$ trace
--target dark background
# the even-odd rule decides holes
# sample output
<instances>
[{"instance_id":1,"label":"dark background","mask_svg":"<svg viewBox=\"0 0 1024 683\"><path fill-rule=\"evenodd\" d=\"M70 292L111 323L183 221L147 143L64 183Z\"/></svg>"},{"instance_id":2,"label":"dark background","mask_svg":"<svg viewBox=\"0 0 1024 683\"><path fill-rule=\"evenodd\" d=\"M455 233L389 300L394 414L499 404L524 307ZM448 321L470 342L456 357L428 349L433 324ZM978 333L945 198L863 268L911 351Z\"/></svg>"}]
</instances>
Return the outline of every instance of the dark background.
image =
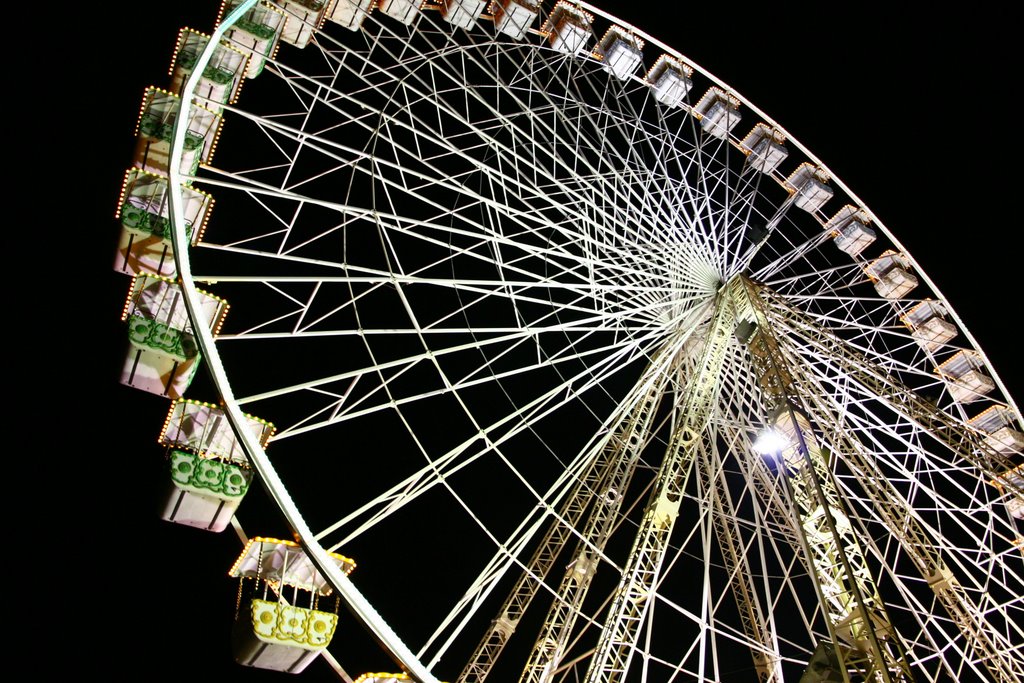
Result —
<instances>
[{"instance_id":1,"label":"dark background","mask_svg":"<svg viewBox=\"0 0 1024 683\"><path fill-rule=\"evenodd\" d=\"M47 226L63 246L85 244L84 255L65 251L41 277L53 302L73 301L56 319L72 320L73 334L41 335L39 371L16 367L33 402L23 416L43 437L44 453L31 456L23 495L33 502L29 525L48 590L63 607L51 657L37 663L38 670L102 674L148 680L280 680L287 675L242 668L232 661L227 638L237 584L226 575L240 547L231 532L208 534L159 521L155 503L162 464L156 441L167 403L117 384L124 332L119 317L128 281L110 268L119 229L113 217L124 170L129 165L139 104L147 85L164 85L177 29L184 26L211 31L219 4L212 0L168 3L110 2L78 7L48 46L62 73L60 85L50 86L9 57L9 67L23 72L21 91L43 95L43 106L35 105L44 154L25 161L43 166L43 209L69 205L54 188L70 188L73 220ZM891 230L945 295L1017 400L1024 396L1017 358L1021 309L1017 122L1013 99L1019 50L1007 10L984 3L911 11L896 5L802 3L746 9L731 3L617 2L596 4L675 48L742 94L820 158ZM334 680L333 674L318 660L301 675L307 680ZM39 250L39 227L33 221L23 234ZM51 468L70 486L53 493ZM25 593L41 589L31 571L24 580ZM248 530L251 534L288 534L280 527ZM659 51L649 44L644 57L649 64ZM35 303L34 317L54 312ZM38 268L29 258L14 269ZM353 633L354 650L366 647ZM336 637L332 652L344 651Z\"/></svg>"}]
</instances>

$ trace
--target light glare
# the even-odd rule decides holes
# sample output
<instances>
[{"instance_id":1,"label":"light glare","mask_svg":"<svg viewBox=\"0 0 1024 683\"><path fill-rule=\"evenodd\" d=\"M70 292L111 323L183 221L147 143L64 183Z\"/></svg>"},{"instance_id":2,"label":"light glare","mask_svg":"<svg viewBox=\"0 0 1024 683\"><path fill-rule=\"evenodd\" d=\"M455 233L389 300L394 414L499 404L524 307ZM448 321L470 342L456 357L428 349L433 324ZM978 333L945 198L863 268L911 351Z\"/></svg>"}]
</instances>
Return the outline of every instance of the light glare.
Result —
<instances>
[{"instance_id":1,"label":"light glare","mask_svg":"<svg viewBox=\"0 0 1024 683\"><path fill-rule=\"evenodd\" d=\"M754 450L763 456L772 456L780 454L789 444L787 438L776 430L768 428L759 433L753 445Z\"/></svg>"}]
</instances>

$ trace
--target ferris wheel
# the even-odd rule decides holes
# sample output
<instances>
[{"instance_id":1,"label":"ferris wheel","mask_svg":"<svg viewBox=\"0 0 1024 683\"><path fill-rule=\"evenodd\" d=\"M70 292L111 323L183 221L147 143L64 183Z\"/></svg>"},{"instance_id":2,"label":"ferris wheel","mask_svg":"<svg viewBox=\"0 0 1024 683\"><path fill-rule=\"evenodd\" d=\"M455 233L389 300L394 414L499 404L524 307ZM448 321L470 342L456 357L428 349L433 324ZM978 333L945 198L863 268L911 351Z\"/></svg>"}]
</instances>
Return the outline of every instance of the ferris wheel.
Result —
<instances>
[{"instance_id":1,"label":"ferris wheel","mask_svg":"<svg viewBox=\"0 0 1024 683\"><path fill-rule=\"evenodd\" d=\"M748 100L684 55L590 3L522 0L228 0L210 29L183 27L166 86L147 89L119 211L123 231L115 266L133 279L125 309L131 343L121 381L172 401L160 440L170 448L174 492L166 518L219 532L245 513L245 492L259 480L298 539L246 544L237 575L285 584L337 595L352 614L315 622L361 621L400 674L367 674L360 680L529 681L1024 681L1024 422L1011 394L949 302L889 228L812 153ZM363 656L321 636L314 647L350 671ZM285 614L264 594L256 617Z\"/></svg>"}]
</instances>

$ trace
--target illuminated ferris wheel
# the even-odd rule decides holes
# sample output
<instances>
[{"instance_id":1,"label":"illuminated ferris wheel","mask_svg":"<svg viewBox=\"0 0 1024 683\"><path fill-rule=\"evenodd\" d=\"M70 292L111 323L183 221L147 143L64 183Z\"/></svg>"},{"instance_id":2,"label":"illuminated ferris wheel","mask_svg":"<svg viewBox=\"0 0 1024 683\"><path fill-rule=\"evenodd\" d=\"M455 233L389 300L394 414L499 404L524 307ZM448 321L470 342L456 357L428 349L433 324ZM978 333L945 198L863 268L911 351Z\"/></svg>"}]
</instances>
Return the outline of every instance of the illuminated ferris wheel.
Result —
<instances>
[{"instance_id":1,"label":"illuminated ferris wheel","mask_svg":"<svg viewBox=\"0 0 1024 683\"><path fill-rule=\"evenodd\" d=\"M227 529L255 480L266 484L297 540L250 538L231 574L250 581L252 606L240 610L236 656L243 664L295 672L322 654L346 668L346 646L330 640L340 618L362 621L400 674L367 674L359 680L484 681L1024 681L1024 557L1022 551L1024 422L1013 399L955 311L895 236L820 160L744 97L668 45L588 3L521 0L228 0L210 30L182 28L166 86L147 89L118 213L122 229L115 267L132 277L124 312L130 343L121 382L171 400L160 441L167 446L170 477L165 519L215 531ZM355 616L330 610L329 595Z\"/></svg>"}]
</instances>

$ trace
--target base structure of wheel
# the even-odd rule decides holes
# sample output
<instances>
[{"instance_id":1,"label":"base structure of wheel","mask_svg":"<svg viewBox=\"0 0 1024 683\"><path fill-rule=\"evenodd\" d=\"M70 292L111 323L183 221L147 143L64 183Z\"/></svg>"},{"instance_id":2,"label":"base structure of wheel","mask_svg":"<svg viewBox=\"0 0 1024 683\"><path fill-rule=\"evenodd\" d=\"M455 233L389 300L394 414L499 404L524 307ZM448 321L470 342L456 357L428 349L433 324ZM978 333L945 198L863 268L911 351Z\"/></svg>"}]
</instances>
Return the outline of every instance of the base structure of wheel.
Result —
<instances>
[{"instance_id":1,"label":"base structure of wheel","mask_svg":"<svg viewBox=\"0 0 1024 683\"><path fill-rule=\"evenodd\" d=\"M208 28L183 27L173 54L169 83L146 89L118 212L121 234L114 267L132 279L124 310L129 340L120 382L171 403L160 438L170 467L163 519L218 533L232 526L247 542L231 574L240 580L236 636L241 664L297 673L321 655L348 681L999 681L1024 681L1024 423L1013 398L949 302L894 235L821 161L742 95L650 35L589 3L518 0L227 0ZM248 492L258 482L295 540L244 536ZM357 646L353 623L374 647Z\"/></svg>"}]
</instances>

